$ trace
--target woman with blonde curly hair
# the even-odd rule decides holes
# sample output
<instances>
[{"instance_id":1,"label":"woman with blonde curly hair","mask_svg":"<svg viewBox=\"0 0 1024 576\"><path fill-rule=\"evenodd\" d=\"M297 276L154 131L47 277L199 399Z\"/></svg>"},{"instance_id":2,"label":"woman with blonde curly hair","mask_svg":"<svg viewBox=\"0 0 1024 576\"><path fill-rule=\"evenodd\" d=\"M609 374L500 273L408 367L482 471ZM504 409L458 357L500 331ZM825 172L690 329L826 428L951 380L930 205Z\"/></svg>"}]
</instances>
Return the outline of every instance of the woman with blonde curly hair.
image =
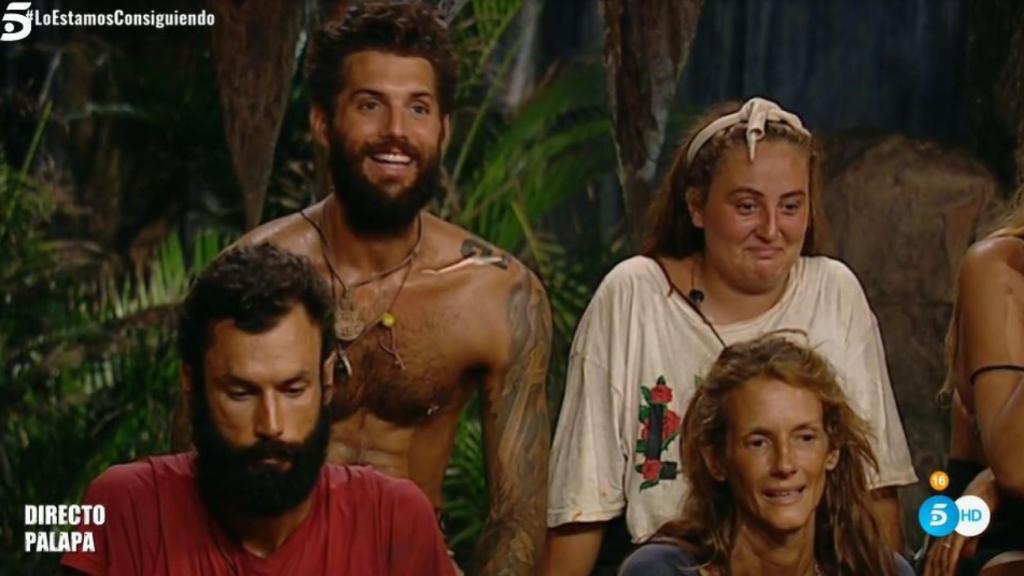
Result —
<instances>
[{"instance_id":1,"label":"woman with blonde curly hair","mask_svg":"<svg viewBox=\"0 0 1024 576\"><path fill-rule=\"evenodd\" d=\"M879 523L869 508L868 468L877 468L867 424L849 405L831 366L816 352L773 333L752 341L725 347L692 398L682 424L681 460L692 487L678 519L663 526L652 541L639 549L623 564L622 576L712 575L717 576L770 575L805 576L830 575L898 575L913 574L908 563L884 547Z\"/></svg>"}]
</instances>

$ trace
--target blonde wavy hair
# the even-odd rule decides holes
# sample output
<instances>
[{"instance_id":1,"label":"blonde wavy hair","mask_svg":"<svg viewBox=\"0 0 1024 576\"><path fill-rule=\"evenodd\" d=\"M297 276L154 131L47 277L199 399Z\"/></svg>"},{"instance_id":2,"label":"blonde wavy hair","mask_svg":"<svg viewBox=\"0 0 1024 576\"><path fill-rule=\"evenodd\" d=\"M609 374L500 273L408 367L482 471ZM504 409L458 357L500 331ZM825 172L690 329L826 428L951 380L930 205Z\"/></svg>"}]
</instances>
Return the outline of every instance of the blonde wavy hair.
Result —
<instances>
[{"instance_id":1,"label":"blonde wavy hair","mask_svg":"<svg viewBox=\"0 0 1024 576\"><path fill-rule=\"evenodd\" d=\"M959 295L955 302L944 342L944 349L947 369L943 385L938 395L938 399L943 402L948 402L951 398L956 387L957 373L957 359L959 352L959 327L960 305ZM996 224L995 229L983 236L981 240L998 237L1013 237L1024 238L1024 186L1021 186L1014 195L1009 212ZM956 281L955 293L959 294L959 280Z\"/></svg>"},{"instance_id":2,"label":"blonde wavy hair","mask_svg":"<svg viewBox=\"0 0 1024 576\"><path fill-rule=\"evenodd\" d=\"M830 365L815 351L787 340L780 332L773 332L752 341L726 346L699 386L687 409L682 426L681 460L692 487L679 518L662 527L655 538L673 541L694 555L699 562L719 569L727 576L731 573L729 564L736 531L737 514L735 500L729 484L715 479L702 456L701 448L710 448L723 458L728 427L726 404L728 395L754 379L776 379L815 393L822 403L824 428L831 450L838 450L839 458L835 469L827 473L825 490L814 515L815 529L814 555L818 565L829 574L890 576L898 573L891 552L884 546L878 522L869 510L868 466L877 471L877 461L870 446L868 424L851 409Z\"/></svg>"}]
</instances>

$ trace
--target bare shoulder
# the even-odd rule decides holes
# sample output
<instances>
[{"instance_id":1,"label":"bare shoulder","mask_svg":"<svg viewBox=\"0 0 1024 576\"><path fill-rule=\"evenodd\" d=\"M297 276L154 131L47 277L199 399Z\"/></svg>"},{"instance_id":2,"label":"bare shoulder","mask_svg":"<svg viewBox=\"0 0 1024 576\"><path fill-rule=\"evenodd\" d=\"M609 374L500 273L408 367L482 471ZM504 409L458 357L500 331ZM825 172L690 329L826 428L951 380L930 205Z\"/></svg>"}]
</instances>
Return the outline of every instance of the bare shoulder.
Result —
<instances>
[{"instance_id":1,"label":"bare shoulder","mask_svg":"<svg viewBox=\"0 0 1024 576\"><path fill-rule=\"evenodd\" d=\"M969 371L990 364L1007 363L1008 359L1017 364L1024 358L1024 348L1020 347L1024 339L1024 242L1014 237L989 237L973 245L964 256L958 280L957 304L960 310L964 342L965 366ZM965 391L965 399L970 407L970 391Z\"/></svg>"},{"instance_id":2,"label":"bare shoulder","mask_svg":"<svg viewBox=\"0 0 1024 576\"><path fill-rule=\"evenodd\" d=\"M429 249L425 250L427 272L438 277L440 284L454 289L448 293L472 310L472 314L463 317L467 320L460 332L469 341L474 342L485 364L494 368L507 367L526 358L537 358L536 364L546 366L546 357L551 331L551 314L547 294L540 280L528 267L506 252L463 229L433 216L423 219L431 238Z\"/></svg>"},{"instance_id":3,"label":"bare shoulder","mask_svg":"<svg viewBox=\"0 0 1024 576\"><path fill-rule=\"evenodd\" d=\"M961 286L979 283L987 283L995 281L1017 281L1024 280L1024 240L1013 236L993 236L981 240L972 245L965 254L961 266L959 277Z\"/></svg>"},{"instance_id":4,"label":"bare shoulder","mask_svg":"<svg viewBox=\"0 0 1024 576\"><path fill-rule=\"evenodd\" d=\"M546 298L543 286L538 277L526 266L510 254L466 230L456 225L425 213L424 224L431 238L431 247L426 257L428 266L435 274L455 274L472 270L473 274L459 274L465 281L464 287L477 294L494 296L504 294L510 295L515 291L525 288L538 292Z\"/></svg>"},{"instance_id":5,"label":"bare shoulder","mask_svg":"<svg viewBox=\"0 0 1024 576\"><path fill-rule=\"evenodd\" d=\"M316 229L310 222L318 222L325 202L321 201L301 211L267 222L248 232L236 241L234 245L254 245L266 242L288 251L304 255L308 257L314 257L319 254L310 248L317 246L318 238Z\"/></svg>"}]
</instances>

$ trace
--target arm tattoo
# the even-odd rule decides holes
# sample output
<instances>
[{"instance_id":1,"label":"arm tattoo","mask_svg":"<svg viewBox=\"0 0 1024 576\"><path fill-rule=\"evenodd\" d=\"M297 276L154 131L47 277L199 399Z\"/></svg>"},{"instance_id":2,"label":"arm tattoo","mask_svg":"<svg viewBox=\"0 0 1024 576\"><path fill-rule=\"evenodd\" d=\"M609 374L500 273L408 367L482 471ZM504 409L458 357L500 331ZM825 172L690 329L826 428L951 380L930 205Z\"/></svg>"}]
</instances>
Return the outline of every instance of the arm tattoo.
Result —
<instances>
[{"instance_id":1,"label":"arm tattoo","mask_svg":"<svg viewBox=\"0 0 1024 576\"><path fill-rule=\"evenodd\" d=\"M551 316L544 290L529 272L524 272L511 291L507 305L507 317L510 333L510 353L508 370L503 382L493 380L485 391L484 415L490 506L488 520L477 546L473 574L500 575L533 575L539 562L546 523L547 478L550 432L545 386L551 339Z\"/></svg>"}]
</instances>

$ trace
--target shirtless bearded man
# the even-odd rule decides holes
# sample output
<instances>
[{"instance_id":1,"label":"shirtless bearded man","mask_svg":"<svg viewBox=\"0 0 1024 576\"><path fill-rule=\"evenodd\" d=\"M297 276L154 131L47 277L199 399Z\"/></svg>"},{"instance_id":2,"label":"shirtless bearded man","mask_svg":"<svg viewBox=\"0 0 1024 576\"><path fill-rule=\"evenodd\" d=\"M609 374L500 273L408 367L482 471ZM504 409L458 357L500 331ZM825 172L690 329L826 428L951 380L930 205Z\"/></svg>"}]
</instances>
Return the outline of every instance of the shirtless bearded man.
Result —
<instances>
[{"instance_id":1,"label":"shirtless bearded man","mask_svg":"<svg viewBox=\"0 0 1024 576\"><path fill-rule=\"evenodd\" d=\"M488 574L533 574L544 532L549 430L545 383L552 324L545 290L524 265L422 209L440 187L440 161L450 130L450 115L455 85L455 62L445 26L432 8L417 2L397 4L355 4L324 25L313 38L305 66L312 103L310 119L314 142L326 148L333 191L325 200L298 213L265 224L242 238L243 243L269 242L308 257L331 284L337 304L337 350L336 392L332 401L329 458L333 462L370 465L380 471L417 482L438 510L442 504L442 482L462 408L475 391L480 391L490 512L475 554L472 572Z\"/></svg>"}]
</instances>

